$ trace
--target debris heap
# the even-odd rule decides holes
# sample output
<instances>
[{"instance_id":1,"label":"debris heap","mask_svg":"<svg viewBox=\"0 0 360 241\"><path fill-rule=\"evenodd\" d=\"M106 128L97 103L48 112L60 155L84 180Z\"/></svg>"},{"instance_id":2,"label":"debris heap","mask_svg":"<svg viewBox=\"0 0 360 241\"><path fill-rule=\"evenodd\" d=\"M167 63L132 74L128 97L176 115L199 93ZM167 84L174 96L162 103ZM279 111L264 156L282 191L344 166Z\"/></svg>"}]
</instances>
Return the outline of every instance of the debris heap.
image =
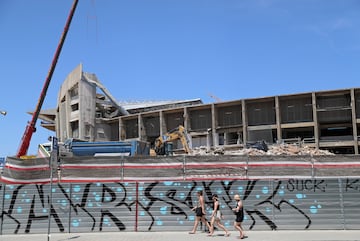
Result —
<instances>
[{"instance_id":1,"label":"debris heap","mask_svg":"<svg viewBox=\"0 0 360 241\"><path fill-rule=\"evenodd\" d=\"M197 147L193 149L193 155L254 155L252 156L260 155L258 156L265 155L272 155L270 156L283 155L293 156L300 155L311 155L315 156L324 155L336 155L326 150L322 150L312 147L304 145L300 146L295 144L277 144L268 146L268 151L264 151L256 148L245 148L241 147L235 148L225 148L221 147L214 149L210 149L210 151L207 147L201 146L203 147Z\"/></svg>"}]
</instances>

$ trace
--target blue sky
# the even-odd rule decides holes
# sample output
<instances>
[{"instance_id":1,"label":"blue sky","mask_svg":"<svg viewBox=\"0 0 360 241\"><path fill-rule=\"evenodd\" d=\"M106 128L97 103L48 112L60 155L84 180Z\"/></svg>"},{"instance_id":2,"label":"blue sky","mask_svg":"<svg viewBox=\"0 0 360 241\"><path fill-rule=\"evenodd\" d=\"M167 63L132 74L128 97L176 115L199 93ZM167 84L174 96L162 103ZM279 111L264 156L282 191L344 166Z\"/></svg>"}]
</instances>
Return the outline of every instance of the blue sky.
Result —
<instances>
[{"instance_id":1,"label":"blue sky","mask_svg":"<svg viewBox=\"0 0 360 241\"><path fill-rule=\"evenodd\" d=\"M146 0L80 0L76 11L43 105L44 109L56 107L58 90L66 77L79 63L83 63L84 71L94 73L118 101L175 100L201 98L205 104L216 101L211 95L224 101L230 100L325 90L359 87L360 39L360 1L351 0ZM27 112L35 109L38 99L73 1L69 0L0 0L0 60L2 91L0 98L0 109L8 111L7 116L0 116L0 156L15 155L17 151L26 126L31 117ZM37 129L33 136L28 154L35 154L38 144L46 141L53 133L40 127L38 120Z\"/></svg>"}]
</instances>

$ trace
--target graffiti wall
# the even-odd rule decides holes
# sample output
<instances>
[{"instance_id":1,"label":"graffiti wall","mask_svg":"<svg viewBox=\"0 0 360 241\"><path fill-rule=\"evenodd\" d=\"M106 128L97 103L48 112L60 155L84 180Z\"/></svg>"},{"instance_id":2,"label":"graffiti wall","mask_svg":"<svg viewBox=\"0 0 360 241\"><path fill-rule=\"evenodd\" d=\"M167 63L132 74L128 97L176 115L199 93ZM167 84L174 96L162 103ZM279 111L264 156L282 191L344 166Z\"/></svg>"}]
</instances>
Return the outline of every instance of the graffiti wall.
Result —
<instances>
[{"instance_id":1,"label":"graffiti wall","mask_svg":"<svg viewBox=\"0 0 360 241\"><path fill-rule=\"evenodd\" d=\"M212 206L211 199L212 194L218 194L221 205L221 209L224 215L223 223L231 230L235 217L231 210L235 204L233 198L234 194L240 194L243 200L245 213L244 227L248 230L321 229L360 229L360 179L305 179L259 180L206 181L181 182L177 181L106 183L75 183L36 185L37 184L17 185L1 184L1 234L46 233L50 224L51 233L60 232L97 232L120 231L191 231L196 214L190 209L195 206L197 200L196 191L203 190L206 203L208 216L210 216Z\"/></svg>"}]
</instances>

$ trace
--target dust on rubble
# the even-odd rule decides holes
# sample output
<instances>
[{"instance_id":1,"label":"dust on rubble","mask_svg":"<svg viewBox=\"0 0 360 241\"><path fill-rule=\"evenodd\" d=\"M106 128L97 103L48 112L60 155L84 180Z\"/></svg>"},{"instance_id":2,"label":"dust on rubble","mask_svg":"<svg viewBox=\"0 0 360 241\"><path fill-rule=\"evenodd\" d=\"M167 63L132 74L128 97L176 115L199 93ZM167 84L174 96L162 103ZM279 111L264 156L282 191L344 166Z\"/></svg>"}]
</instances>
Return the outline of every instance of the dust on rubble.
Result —
<instances>
[{"instance_id":1,"label":"dust on rubble","mask_svg":"<svg viewBox=\"0 0 360 241\"><path fill-rule=\"evenodd\" d=\"M287 155L291 156L302 155L307 155L307 156L311 155L315 156L324 155L336 155L326 150L321 150L316 148L305 145L301 146L294 144L276 144L268 146L268 151L259 150L255 148L233 147L219 147L214 149L210 149L204 146L193 148L192 155L252 155L256 156L267 155L271 156L272 155Z\"/></svg>"}]
</instances>

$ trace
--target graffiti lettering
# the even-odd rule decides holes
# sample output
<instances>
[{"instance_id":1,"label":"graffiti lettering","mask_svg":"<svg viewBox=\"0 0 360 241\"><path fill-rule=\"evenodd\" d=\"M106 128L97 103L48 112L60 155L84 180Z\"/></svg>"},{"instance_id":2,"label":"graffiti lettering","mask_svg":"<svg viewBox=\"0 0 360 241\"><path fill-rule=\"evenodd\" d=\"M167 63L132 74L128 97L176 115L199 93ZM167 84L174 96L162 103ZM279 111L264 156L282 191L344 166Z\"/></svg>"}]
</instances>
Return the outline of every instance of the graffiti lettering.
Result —
<instances>
[{"instance_id":1,"label":"graffiti lettering","mask_svg":"<svg viewBox=\"0 0 360 241\"><path fill-rule=\"evenodd\" d=\"M311 191L316 192L317 190L323 192L327 191L326 190L326 184L324 180L317 180L311 179L303 180L293 179L289 179L287 185L287 190L291 191L289 192L298 191Z\"/></svg>"},{"instance_id":2,"label":"graffiti lettering","mask_svg":"<svg viewBox=\"0 0 360 241\"><path fill-rule=\"evenodd\" d=\"M358 179L353 180L351 181L350 179L346 179L345 192L348 192L350 190L360 191L360 180Z\"/></svg>"},{"instance_id":3,"label":"graffiti lettering","mask_svg":"<svg viewBox=\"0 0 360 241\"><path fill-rule=\"evenodd\" d=\"M348 203L357 201L360 197L360 179L347 179L343 180L345 192L349 195L338 195L341 179L290 179L286 180L236 180L214 181L178 181L130 183L95 183L73 184L58 184L53 186L51 203L49 185L1 185L2 194L1 227L2 233L23 233L46 232L49 215L52 231L61 232L122 231L131 231L135 229L139 231L180 230L191 230L196 214L190 209L196 205L196 190L203 190L208 215L212 210L212 195L216 194L220 197L221 209L226 218L222 221L230 230L235 219L231 210L234 206L233 194L240 194L244 203L245 218L243 226L247 229L276 229L287 228L288 221L291 217L291 228L295 226L299 229L308 229L319 220L323 222L324 218L315 218L324 210L339 209L338 201L333 198L350 198L342 201ZM357 202L343 207L357 207ZM343 216L341 222L346 221L347 216ZM357 219L348 222L356 223Z\"/></svg>"}]
</instances>

